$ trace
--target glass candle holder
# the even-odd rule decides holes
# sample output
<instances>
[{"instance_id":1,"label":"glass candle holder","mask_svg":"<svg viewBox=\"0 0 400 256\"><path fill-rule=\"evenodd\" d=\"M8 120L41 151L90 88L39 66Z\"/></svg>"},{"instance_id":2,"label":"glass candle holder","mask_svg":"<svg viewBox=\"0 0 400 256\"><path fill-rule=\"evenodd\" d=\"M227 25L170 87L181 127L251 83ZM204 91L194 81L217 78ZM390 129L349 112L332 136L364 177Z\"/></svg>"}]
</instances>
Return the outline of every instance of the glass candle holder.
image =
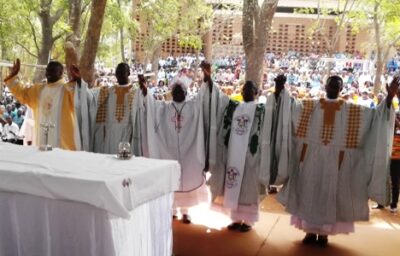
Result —
<instances>
[{"instance_id":1,"label":"glass candle holder","mask_svg":"<svg viewBox=\"0 0 400 256\"><path fill-rule=\"evenodd\" d=\"M129 142L120 142L119 145L119 157L122 158L128 158L130 156L131 152L131 146Z\"/></svg>"}]
</instances>

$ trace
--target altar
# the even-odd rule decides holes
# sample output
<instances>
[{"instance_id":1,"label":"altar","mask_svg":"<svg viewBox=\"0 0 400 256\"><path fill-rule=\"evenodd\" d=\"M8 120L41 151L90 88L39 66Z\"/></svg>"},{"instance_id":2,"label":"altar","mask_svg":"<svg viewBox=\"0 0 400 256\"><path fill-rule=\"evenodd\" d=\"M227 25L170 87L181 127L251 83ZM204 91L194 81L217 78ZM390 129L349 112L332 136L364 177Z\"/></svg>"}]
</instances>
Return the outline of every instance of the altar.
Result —
<instances>
[{"instance_id":1,"label":"altar","mask_svg":"<svg viewBox=\"0 0 400 256\"><path fill-rule=\"evenodd\" d=\"M37 255L43 256L60 255L110 256L115 255L163 255L170 256L172 252L172 214L173 192L179 188L180 166L176 161L150 159L135 157L130 160L117 160L114 156L83 152L66 151L59 149L47 152L40 152L36 147L24 147L10 144L0 143L0 256Z\"/></svg>"}]
</instances>

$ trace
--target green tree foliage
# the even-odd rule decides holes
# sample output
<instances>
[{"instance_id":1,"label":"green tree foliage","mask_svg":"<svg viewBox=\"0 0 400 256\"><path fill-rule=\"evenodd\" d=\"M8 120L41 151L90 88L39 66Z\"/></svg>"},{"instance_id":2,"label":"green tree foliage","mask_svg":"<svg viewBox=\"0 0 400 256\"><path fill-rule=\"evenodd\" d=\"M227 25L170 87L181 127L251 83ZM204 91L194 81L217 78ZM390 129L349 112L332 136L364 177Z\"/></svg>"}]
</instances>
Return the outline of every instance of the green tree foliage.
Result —
<instances>
[{"instance_id":1,"label":"green tree foliage","mask_svg":"<svg viewBox=\"0 0 400 256\"><path fill-rule=\"evenodd\" d=\"M385 67L385 64L389 57L391 51L400 46L400 0L358 0L359 8L349 13L349 17L351 18L353 26L356 30L367 29L371 31L371 39L369 45L374 53L376 68L374 87L374 92L377 93L381 90L381 75Z\"/></svg>"},{"instance_id":2,"label":"green tree foliage","mask_svg":"<svg viewBox=\"0 0 400 256\"><path fill-rule=\"evenodd\" d=\"M118 62L123 61L123 57L117 58L123 55L123 50L130 48L129 42L133 39L136 34L137 28L138 26L136 20L132 19L131 12L131 1L125 0L110 0L107 5L105 14L105 18L102 30L102 35L98 52L98 57L106 62L107 65L114 65ZM128 56L124 56L124 58L128 58Z\"/></svg>"},{"instance_id":3,"label":"green tree foliage","mask_svg":"<svg viewBox=\"0 0 400 256\"><path fill-rule=\"evenodd\" d=\"M206 4L205 0L140 0L141 4L135 11L140 12L141 21L145 26L139 25L137 21L133 19L132 2L137 0L108 0L100 40L100 45L96 56L108 65L112 65L129 56L124 56L124 48L128 53L132 43L138 33L148 33L143 42L147 54L159 57L153 53L169 38L175 37L181 46L189 46L199 50L202 45L201 36L211 25L212 7ZM71 0L0 0L0 59L11 60L20 57L23 63L40 63L45 64L48 59L40 61L44 44L49 48L50 58L65 62L65 42L72 33L76 33L78 37L77 51L78 55L82 54L83 44L86 40L87 31L92 28L88 27L91 9L92 0L82 0L80 32L74 31L70 24L70 14ZM48 42L44 42L43 13L49 9L50 18L55 22L51 28L50 48Z\"/></svg>"},{"instance_id":4,"label":"green tree foliage","mask_svg":"<svg viewBox=\"0 0 400 256\"><path fill-rule=\"evenodd\" d=\"M142 0L137 11L140 13L140 20L141 24L140 29L145 33L145 37L143 39L143 48L149 59L161 45L168 39L175 36L181 46L189 46L198 49L202 47L201 36L211 25L211 20L212 8L206 4L204 0L160 0L156 1L150 0Z\"/></svg>"}]
</instances>

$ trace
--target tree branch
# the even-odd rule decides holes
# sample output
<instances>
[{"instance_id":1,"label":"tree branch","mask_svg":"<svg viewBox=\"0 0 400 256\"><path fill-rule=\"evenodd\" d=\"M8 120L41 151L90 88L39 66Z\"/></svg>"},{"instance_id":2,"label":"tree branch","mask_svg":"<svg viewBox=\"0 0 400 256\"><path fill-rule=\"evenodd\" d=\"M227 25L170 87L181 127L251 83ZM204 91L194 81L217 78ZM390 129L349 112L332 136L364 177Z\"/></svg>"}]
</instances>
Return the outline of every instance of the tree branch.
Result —
<instances>
[{"instance_id":1,"label":"tree branch","mask_svg":"<svg viewBox=\"0 0 400 256\"><path fill-rule=\"evenodd\" d=\"M259 12L259 22L260 26L257 31L256 33L261 35L257 37L256 37L257 45L259 45L264 48L266 47L268 34L271 28L272 17L274 16L277 7L278 1L279 0L270 1L272 0L264 0Z\"/></svg>"},{"instance_id":2,"label":"tree branch","mask_svg":"<svg viewBox=\"0 0 400 256\"><path fill-rule=\"evenodd\" d=\"M60 19L63 14L65 9L63 8L59 8L61 9L58 9L54 15L50 17L50 21L51 25L53 25Z\"/></svg>"},{"instance_id":3,"label":"tree branch","mask_svg":"<svg viewBox=\"0 0 400 256\"><path fill-rule=\"evenodd\" d=\"M334 39L332 44L332 48L334 48L336 45L339 39L340 32L342 31L343 24L345 23L345 19L347 15L347 12L351 9L347 9L347 7L350 2L351 1L353 1L354 4L354 0L350 0L346 0L343 10L343 11L340 15L340 19L338 25L338 29L337 29L333 38ZM350 8L354 5L353 3Z\"/></svg>"},{"instance_id":4,"label":"tree branch","mask_svg":"<svg viewBox=\"0 0 400 256\"><path fill-rule=\"evenodd\" d=\"M91 1L86 2L82 7L81 12L82 15L84 12L85 12L90 5L91 3Z\"/></svg>"},{"instance_id":5,"label":"tree branch","mask_svg":"<svg viewBox=\"0 0 400 256\"><path fill-rule=\"evenodd\" d=\"M246 53L250 52L254 45L254 16L255 14L253 9L254 1L255 0L244 0L243 3L242 30L243 44L243 46Z\"/></svg>"},{"instance_id":6,"label":"tree branch","mask_svg":"<svg viewBox=\"0 0 400 256\"><path fill-rule=\"evenodd\" d=\"M63 36L64 34L65 36L66 32L62 32L52 38L53 43Z\"/></svg>"},{"instance_id":7,"label":"tree branch","mask_svg":"<svg viewBox=\"0 0 400 256\"><path fill-rule=\"evenodd\" d=\"M30 17L26 17L26 19L28 22L30 26L33 38L34 43L37 51L39 54L39 45L37 39L36 32L35 28L33 24L29 18Z\"/></svg>"},{"instance_id":8,"label":"tree branch","mask_svg":"<svg viewBox=\"0 0 400 256\"><path fill-rule=\"evenodd\" d=\"M38 58L38 56L33 53L26 47L22 44L17 41L16 42L17 46L18 45L26 51L27 53L35 58Z\"/></svg>"}]
</instances>

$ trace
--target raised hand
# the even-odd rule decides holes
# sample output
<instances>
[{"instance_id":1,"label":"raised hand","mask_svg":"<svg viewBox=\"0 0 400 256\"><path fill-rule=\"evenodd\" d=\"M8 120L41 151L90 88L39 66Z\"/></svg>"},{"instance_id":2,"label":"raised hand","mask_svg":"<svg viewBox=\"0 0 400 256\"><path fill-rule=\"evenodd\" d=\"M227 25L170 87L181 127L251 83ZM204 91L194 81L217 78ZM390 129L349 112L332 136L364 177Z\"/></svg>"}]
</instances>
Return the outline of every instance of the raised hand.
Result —
<instances>
[{"instance_id":1,"label":"raised hand","mask_svg":"<svg viewBox=\"0 0 400 256\"><path fill-rule=\"evenodd\" d=\"M71 65L69 69L69 72L71 77L71 81L79 81L81 78L81 74L79 68L75 65Z\"/></svg>"},{"instance_id":2,"label":"raised hand","mask_svg":"<svg viewBox=\"0 0 400 256\"><path fill-rule=\"evenodd\" d=\"M10 74L3 80L6 81L10 79L18 74L20 70L20 64L21 66L20 59L17 58L15 62L14 60L13 66L10 69Z\"/></svg>"},{"instance_id":3,"label":"raised hand","mask_svg":"<svg viewBox=\"0 0 400 256\"><path fill-rule=\"evenodd\" d=\"M387 98L387 106L390 107L392 103L393 98L397 95L398 96L400 96L399 90L400 82L400 76L395 76L392 81L390 85L386 85L387 93L388 93Z\"/></svg>"},{"instance_id":4,"label":"raised hand","mask_svg":"<svg viewBox=\"0 0 400 256\"><path fill-rule=\"evenodd\" d=\"M145 96L146 98L147 94L147 90L146 81L144 77L144 75L140 74L139 76L138 74L139 87L142 91L144 97Z\"/></svg>"},{"instance_id":5,"label":"raised hand","mask_svg":"<svg viewBox=\"0 0 400 256\"><path fill-rule=\"evenodd\" d=\"M398 94L398 90L400 83L400 78L399 76L395 76L397 77L394 77L390 85L385 87L387 87L388 96L389 95L393 97L397 95Z\"/></svg>"},{"instance_id":6,"label":"raised hand","mask_svg":"<svg viewBox=\"0 0 400 256\"><path fill-rule=\"evenodd\" d=\"M207 83L209 87L211 93L212 89L213 83L211 76L211 65L210 63L206 61L202 61L200 65L201 68L204 74L204 77L203 81Z\"/></svg>"},{"instance_id":7,"label":"raised hand","mask_svg":"<svg viewBox=\"0 0 400 256\"><path fill-rule=\"evenodd\" d=\"M275 93L274 93L276 97L278 97L280 93L284 88L284 86L286 82L286 77L282 74L280 75L279 75L274 79L275 83Z\"/></svg>"}]
</instances>

